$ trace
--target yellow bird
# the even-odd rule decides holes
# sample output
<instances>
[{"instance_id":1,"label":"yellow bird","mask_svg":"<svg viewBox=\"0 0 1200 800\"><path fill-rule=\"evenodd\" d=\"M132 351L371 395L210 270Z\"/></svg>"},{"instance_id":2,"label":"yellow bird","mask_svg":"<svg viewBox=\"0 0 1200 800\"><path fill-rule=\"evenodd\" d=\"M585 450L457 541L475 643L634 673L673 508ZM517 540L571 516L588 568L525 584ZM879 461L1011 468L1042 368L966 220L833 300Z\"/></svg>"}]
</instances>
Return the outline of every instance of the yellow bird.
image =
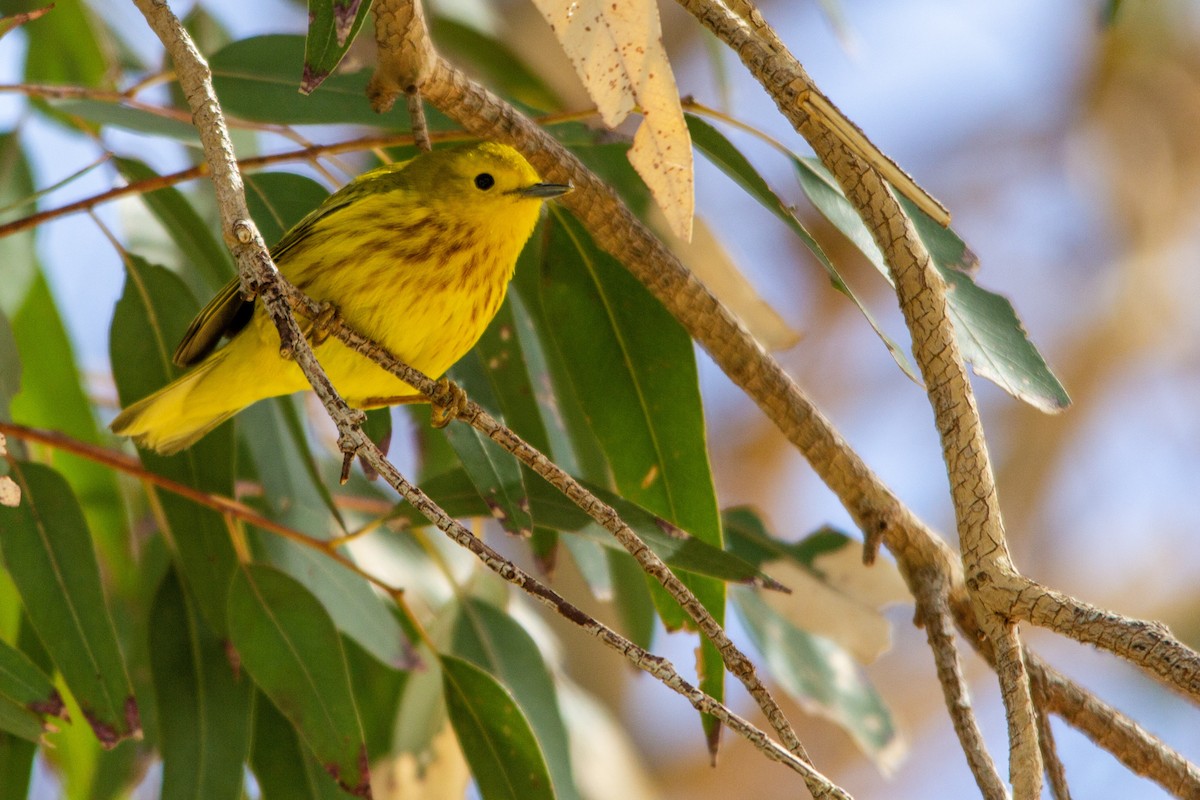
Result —
<instances>
[{"instance_id":1,"label":"yellow bird","mask_svg":"<svg viewBox=\"0 0 1200 800\"><path fill-rule=\"evenodd\" d=\"M543 182L533 168L514 148L494 143L480 143L427 153L405 162L373 169L351 181L284 235L271 253L282 274L309 297L332 304L346 324L429 376L437 379L475 344L501 306L519 254L536 224L543 201L567 193L571 186ZM168 455L189 446L224 421L258 400L310 388L297 364L280 356L280 338L260 302L244 300L234 279L193 320L173 358L177 366L193 368L163 388L123 410L110 425L115 434L130 436L140 445ZM351 406L366 409L422 399L413 388L331 337L316 346L314 352L334 385ZM228 343L216 350L221 337L229 337Z\"/></svg>"}]
</instances>

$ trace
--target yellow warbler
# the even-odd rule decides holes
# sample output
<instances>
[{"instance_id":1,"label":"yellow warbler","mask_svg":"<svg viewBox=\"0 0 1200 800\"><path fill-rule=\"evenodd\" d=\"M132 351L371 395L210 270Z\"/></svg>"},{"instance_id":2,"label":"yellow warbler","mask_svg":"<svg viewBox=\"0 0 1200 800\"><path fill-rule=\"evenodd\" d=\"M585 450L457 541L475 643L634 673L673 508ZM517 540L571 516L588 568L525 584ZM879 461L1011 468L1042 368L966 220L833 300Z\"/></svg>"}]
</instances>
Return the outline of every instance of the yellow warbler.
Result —
<instances>
[{"instance_id":1,"label":"yellow warbler","mask_svg":"<svg viewBox=\"0 0 1200 800\"><path fill-rule=\"evenodd\" d=\"M474 345L501 306L519 254L534 229L543 200L568 192L569 186L544 182L516 149L493 143L481 143L433 152L367 172L340 189L283 236L271 253L282 274L311 298L332 304L345 323L429 376L438 378ZM176 365L195 367L162 389L126 408L112 423L112 430L167 455L185 448L242 409L258 400L309 388L297 364L280 356L278 332L259 302L244 301L234 279L197 315L174 355ZM331 337L316 345L315 353L336 388L353 407L370 408L421 400L414 389ZM214 349L223 336L231 337L226 346Z\"/></svg>"}]
</instances>

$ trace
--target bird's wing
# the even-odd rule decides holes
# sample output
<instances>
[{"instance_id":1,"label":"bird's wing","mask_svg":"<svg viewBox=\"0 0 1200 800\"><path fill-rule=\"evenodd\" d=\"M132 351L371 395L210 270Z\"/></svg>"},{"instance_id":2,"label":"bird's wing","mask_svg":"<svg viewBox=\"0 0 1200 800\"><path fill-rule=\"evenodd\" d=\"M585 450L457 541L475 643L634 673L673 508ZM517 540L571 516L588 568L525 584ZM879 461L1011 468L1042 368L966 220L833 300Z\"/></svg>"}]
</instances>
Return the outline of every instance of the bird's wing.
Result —
<instances>
[{"instance_id":1,"label":"bird's wing","mask_svg":"<svg viewBox=\"0 0 1200 800\"><path fill-rule=\"evenodd\" d=\"M194 318L185 333L173 356L174 364L182 368L196 363L206 356L216 347L223 335L234 333L246 324L253 309L253 302L245 300L241 295L239 279L235 278L225 285Z\"/></svg>"},{"instance_id":2,"label":"bird's wing","mask_svg":"<svg viewBox=\"0 0 1200 800\"><path fill-rule=\"evenodd\" d=\"M191 366L213 351L223 336L232 336L242 329L250 319L254 303L241 297L239 281L235 278L221 289L198 314L185 333L173 356L173 362L180 367ZM396 183L399 172L410 162L403 162L372 170L328 197L322 204L285 233L271 250L272 257L285 275L288 254L303 244L313 232L318 222L351 205L365 193L365 187L378 182Z\"/></svg>"}]
</instances>

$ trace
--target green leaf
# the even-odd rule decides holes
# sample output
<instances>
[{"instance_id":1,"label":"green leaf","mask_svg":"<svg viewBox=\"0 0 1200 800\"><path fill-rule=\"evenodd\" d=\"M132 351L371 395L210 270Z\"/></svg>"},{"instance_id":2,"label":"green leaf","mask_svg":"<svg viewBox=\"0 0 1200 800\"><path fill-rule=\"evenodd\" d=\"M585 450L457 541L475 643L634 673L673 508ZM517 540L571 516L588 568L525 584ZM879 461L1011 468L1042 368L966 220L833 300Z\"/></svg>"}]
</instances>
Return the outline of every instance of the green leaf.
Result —
<instances>
[{"instance_id":1,"label":"green leaf","mask_svg":"<svg viewBox=\"0 0 1200 800\"><path fill-rule=\"evenodd\" d=\"M528 720L545 756L553 784L554 796L560 800L573 800L579 796L572 769L566 728L563 721L553 680L536 643L525 629L510 616L494 606L475 598L466 598L458 608L449 637L449 651L492 674L510 691Z\"/></svg>"},{"instance_id":2,"label":"green leaf","mask_svg":"<svg viewBox=\"0 0 1200 800\"><path fill-rule=\"evenodd\" d=\"M28 83L61 84L106 88L111 87L109 67L98 32L99 27L91 17L90 10L82 0L55 0L53 11L25 29L28 39L24 81ZM15 0L5 8L11 12L31 10L43 4L44 0Z\"/></svg>"},{"instance_id":3,"label":"green leaf","mask_svg":"<svg viewBox=\"0 0 1200 800\"><path fill-rule=\"evenodd\" d=\"M29 786L34 757L38 749L35 743L11 734L0 733L0 800L26 800L29 796Z\"/></svg>"},{"instance_id":4,"label":"green leaf","mask_svg":"<svg viewBox=\"0 0 1200 800\"><path fill-rule=\"evenodd\" d=\"M486 375L505 424L543 454L550 453L550 443L534 383L548 389L549 376L540 351L531 358L526 357L518 326L533 327L521 298L514 292L510 292L492 322L474 347L474 353ZM558 538L554 530L534 526L531 546L539 563L545 570L555 562ZM539 480L530 469L521 465L520 470L525 485Z\"/></svg>"},{"instance_id":5,"label":"green leaf","mask_svg":"<svg viewBox=\"0 0 1200 800\"><path fill-rule=\"evenodd\" d=\"M154 191L143 193L139 196L164 227L172 240L202 277L207 291L216 292L237 273L229 252L214 234L212 228L193 207L185 195L174 187L165 187ZM142 162L133 159L117 158L115 162L122 175L131 182L153 179L158 174Z\"/></svg>"},{"instance_id":6,"label":"green leaf","mask_svg":"<svg viewBox=\"0 0 1200 800\"><path fill-rule=\"evenodd\" d=\"M90 444L102 444L90 402L83 389L83 380L76 368L72 347L48 284L41 273L37 271L17 312L10 317L22 364L39 364L37 369L23 370L20 394L12 399L10 410L14 421L34 427L49 428ZM127 513L112 470L81 457L56 449L46 460L66 478L76 496L86 499L84 515L95 536L102 564L114 579L116 594L127 597L134 576L132 570L121 568L129 556Z\"/></svg>"},{"instance_id":7,"label":"green leaf","mask_svg":"<svg viewBox=\"0 0 1200 800\"><path fill-rule=\"evenodd\" d=\"M199 146L199 134L194 126L182 120L157 114L144 109L122 105L121 103L89 99L56 99L47 101L50 108L59 114L84 120L103 127L109 127L146 135L159 139L169 139L188 145Z\"/></svg>"},{"instance_id":8,"label":"green leaf","mask_svg":"<svg viewBox=\"0 0 1200 800\"><path fill-rule=\"evenodd\" d=\"M543 303L582 407L611 467L620 494L720 550L722 543L719 515L706 446L704 418L691 339L674 318L619 263L597 248L580 224L553 208L548 256L544 264ZM716 699L723 697L724 669L718 653L706 639L700 644L700 687ZM692 576L682 578L719 624L724 618L725 586L711 579ZM655 583L651 589L661 616L669 629L687 624L682 610ZM704 720L710 740L717 734L714 720Z\"/></svg>"},{"instance_id":9,"label":"green leaf","mask_svg":"<svg viewBox=\"0 0 1200 800\"><path fill-rule=\"evenodd\" d=\"M263 172L244 175L248 207L265 241L273 245L281 239L285 233L325 200L329 193L321 184L307 177L287 172Z\"/></svg>"},{"instance_id":10,"label":"green leaf","mask_svg":"<svg viewBox=\"0 0 1200 800\"><path fill-rule=\"evenodd\" d=\"M22 373L22 365L15 338L10 324L6 315L0 309L0 419L7 420L11 418L9 408L11 400L19 391Z\"/></svg>"},{"instance_id":11,"label":"green leaf","mask_svg":"<svg viewBox=\"0 0 1200 800\"><path fill-rule=\"evenodd\" d=\"M345 796L334 779L317 764L311 753L307 751L290 722L261 694L256 694L254 719L254 741L250 764L261 791L261 800L344 800Z\"/></svg>"},{"instance_id":12,"label":"green leaf","mask_svg":"<svg viewBox=\"0 0 1200 800\"><path fill-rule=\"evenodd\" d=\"M673 569L730 582L754 583L777 589L782 587L747 561L688 534L662 518L600 487L582 481L585 488L616 510L620 516L646 543L661 558ZM609 532L595 524L592 518L555 488L539 478L530 484L529 498L533 514L544 524L558 531L577 533L613 551L626 552ZM488 515L489 510L462 469L455 469L421 482L421 488L451 516L459 518ZM405 502L389 513L389 520L420 528L428 523L421 514Z\"/></svg>"},{"instance_id":13,"label":"green leaf","mask_svg":"<svg viewBox=\"0 0 1200 800\"><path fill-rule=\"evenodd\" d=\"M124 407L158 389L181 373L171 362L171 354L199 307L176 274L130 254L126 258L126 285L114 313L110 334L110 356L120 401ZM225 605L229 582L236 568L236 558L223 515L170 493L157 493L168 527L166 533L175 551L176 562L206 621L220 636L225 634ZM148 450L141 450L141 459L147 470L204 491L229 497L233 496L233 438L231 425L223 425L177 456L163 456Z\"/></svg>"},{"instance_id":14,"label":"green leaf","mask_svg":"<svg viewBox=\"0 0 1200 800\"><path fill-rule=\"evenodd\" d=\"M822 528L798 542L786 542L772 535L757 512L746 506L726 508L722 513L728 549L755 566L779 559L786 559L809 570L813 570L815 561L820 555L846 547L849 536L832 528Z\"/></svg>"},{"instance_id":15,"label":"green leaf","mask_svg":"<svg viewBox=\"0 0 1200 800\"><path fill-rule=\"evenodd\" d=\"M320 602L304 586L286 574L269 567L251 564L237 571L229 591L229 634L243 664L260 688L291 723L317 759L344 789L353 794L369 794L369 776L363 731L354 700L346 661L333 620Z\"/></svg>"},{"instance_id":16,"label":"green leaf","mask_svg":"<svg viewBox=\"0 0 1200 800\"><path fill-rule=\"evenodd\" d=\"M891 766L902 752L903 744L890 712L879 695L865 678L849 654L829 640L798 629L750 590L734 588L734 606L754 645L761 653L768 671L783 689L807 711L831 720L847 731L862 750L877 763L885 767Z\"/></svg>"},{"instance_id":17,"label":"green leaf","mask_svg":"<svg viewBox=\"0 0 1200 800\"><path fill-rule=\"evenodd\" d=\"M886 347L899 367L912 379L919 382L917 372L901 347L883 331L866 306L848 285L820 246L798 219L793 211L770 187L750 163L726 137L702 119L690 114L685 114L693 142L710 160L752 197L783 222L806 246L826 271L834 287L854 302Z\"/></svg>"},{"instance_id":18,"label":"green leaf","mask_svg":"<svg viewBox=\"0 0 1200 800\"><path fill-rule=\"evenodd\" d=\"M38 749L33 742L0 732L0 800L27 800L34 757ZM24 654L28 656L41 673L53 672L53 665L36 635L30 627L26 616L20 612L17 629L13 632L13 639ZM20 603L13 586L11 597L5 596L3 600L8 601L20 611ZM8 582L7 572L0 570L4 582Z\"/></svg>"},{"instance_id":19,"label":"green leaf","mask_svg":"<svg viewBox=\"0 0 1200 800\"><path fill-rule=\"evenodd\" d=\"M309 0L309 26L305 44L303 77L300 84L300 92L306 95L315 90L334 70L342 60L367 17L371 0Z\"/></svg>"},{"instance_id":20,"label":"green leaf","mask_svg":"<svg viewBox=\"0 0 1200 800\"><path fill-rule=\"evenodd\" d=\"M954 232L939 225L902 196L900 202L933 258L933 263L947 282L949 312L963 356L976 372L1014 396L1045 412L1057 412L1069 406L1070 398L1028 337L1010 302L1002 296L979 287L969 276L977 267L977 259ZM890 274L882 255L867 229L833 178L816 159L793 157L793 162L802 188L819 211L853 243L890 282Z\"/></svg>"},{"instance_id":21,"label":"green leaf","mask_svg":"<svg viewBox=\"0 0 1200 800\"><path fill-rule=\"evenodd\" d=\"M34 231L27 230L0 238L0 263L5 265L5 278L0 283L0 309L12 319L25 300L38 270ZM20 215L12 212L25 210L36 193L31 172L18 136L13 133L0 133L0 208L8 209L0 213L0 221L7 222Z\"/></svg>"},{"instance_id":22,"label":"green leaf","mask_svg":"<svg viewBox=\"0 0 1200 800\"><path fill-rule=\"evenodd\" d=\"M65 719L65 707L62 699L49 677L42 672L23 652L0 640L0 695L37 714Z\"/></svg>"},{"instance_id":23,"label":"green leaf","mask_svg":"<svg viewBox=\"0 0 1200 800\"><path fill-rule=\"evenodd\" d=\"M413 651L402 669L382 664L351 638L343 636L342 641L352 679L352 685L364 730L369 760L373 763L378 759L388 757L393 753L393 732L399 709L400 697L415 669L424 667Z\"/></svg>"},{"instance_id":24,"label":"green leaf","mask_svg":"<svg viewBox=\"0 0 1200 800\"><path fill-rule=\"evenodd\" d=\"M43 723L37 714L8 697L0 695L0 733L8 734L30 742L40 742L43 732Z\"/></svg>"},{"instance_id":25,"label":"green leaf","mask_svg":"<svg viewBox=\"0 0 1200 800\"><path fill-rule=\"evenodd\" d=\"M525 65L521 57L499 40L463 23L434 13L431 20L431 34L441 53L454 63L469 66L473 73L482 74L488 87L507 98L539 111L551 111L561 108L561 101L553 89L535 72Z\"/></svg>"},{"instance_id":26,"label":"green leaf","mask_svg":"<svg viewBox=\"0 0 1200 800\"><path fill-rule=\"evenodd\" d=\"M486 436L466 423L455 423L444 429L445 434L479 493L489 508L489 516L496 518L507 533L527 537L531 535L533 524L520 463ZM478 353L471 351L450 368L448 374L470 397L503 422L503 416Z\"/></svg>"},{"instance_id":27,"label":"green leaf","mask_svg":"<svg viewBox=\"0 0 1200 800\"><path fill-rule=\"evenodd\" d=\"M242 792L242 765L249 753L253 689L248 677L236 675L221 640L202 622L185 593L176 572L168 572L154 600L150 622L150 661L158 707L158 748L163 760L161 800L239 800Z\"/></svg>"},{"instance_id":28,"label":"green leaf","mask_svg":"<svg viewBox=\"0 0 1200 800\"><path fill-rule=\"evenodd\" d=\"M82 510L64 477L44 465L10 461L10 474L22 489L22 503L16 508L0 507L0 543L8 570L18 588L29 619L82 709L99 741L110 748L127 737L140 735L137 705L102 588L99 566Z\"/></svg>"},{"instance_id":29,"label":"green leaf","mask_svg":"<svg viewBox=\"0 0 1200 800\"><path fill-rule=\"evenodd\" d=\"M301 36L272 35L243 39L232 43L210 58L214 87L227 114L251 121L285 124L351 124L405 128L409 125L404 103L391 115L375 113L365 98L370 70L331 75L317 90L307 97L298 93L299 79L297 65L303 63L305 42ZM427 109L427 122L432 130L446 129L449 124L445 117L432 109Z\"/></svg>"},{"instance_id":30,"label":"green leaf","mask_svg":"<svg viewBox=\"0 0 1200 800\"><path fill-rule=\"evenodd\" d=\"M545 760L528 721L505 688L485 671L455 656L444 654L440 657L447 710L456 735L484 800L552 800L555 795Z\"/></svg>"}]
</instances>

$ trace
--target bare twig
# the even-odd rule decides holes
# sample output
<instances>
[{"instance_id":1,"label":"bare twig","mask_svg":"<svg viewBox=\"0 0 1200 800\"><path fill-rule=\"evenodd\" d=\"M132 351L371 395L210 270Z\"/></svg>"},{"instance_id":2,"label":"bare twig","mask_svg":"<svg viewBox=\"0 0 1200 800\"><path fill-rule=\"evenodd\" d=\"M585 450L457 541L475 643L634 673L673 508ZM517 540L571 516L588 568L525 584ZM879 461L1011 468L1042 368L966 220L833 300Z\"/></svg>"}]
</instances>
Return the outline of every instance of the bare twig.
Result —
<instances>
[{"instance_id":1,"label":"bare twig","mask_svg":"<svg viewBox=\"0 0 1200 800\"><path fill-rule=\"evenodd\" d=\"M1040 698L1035 685L1034 698L1038 729L1038 738L1046 771L1047 782L1054 800L1070 800L1070 790L1066 778L1065 768L1058 753L1050 721L1049 714L1039 702Z\"/></svg>"},{"instance_id":2,"label":"bare twig","mask_svg":"<svg viewBox=\"0 0 1200 800\"><path fill-rule=\"evenodd\" d=\"M908 584L916 600L915 623L925 629L929 645L934 657L938 678L942 688L946 706L967 761L984 798L988 800L1005 800L1007 791L988 750L972 710L968 687L962 673L953 634L953 621L946 595L948 586L945 575L930 573L913 575Z\"/></svg>"}]
</instances>

